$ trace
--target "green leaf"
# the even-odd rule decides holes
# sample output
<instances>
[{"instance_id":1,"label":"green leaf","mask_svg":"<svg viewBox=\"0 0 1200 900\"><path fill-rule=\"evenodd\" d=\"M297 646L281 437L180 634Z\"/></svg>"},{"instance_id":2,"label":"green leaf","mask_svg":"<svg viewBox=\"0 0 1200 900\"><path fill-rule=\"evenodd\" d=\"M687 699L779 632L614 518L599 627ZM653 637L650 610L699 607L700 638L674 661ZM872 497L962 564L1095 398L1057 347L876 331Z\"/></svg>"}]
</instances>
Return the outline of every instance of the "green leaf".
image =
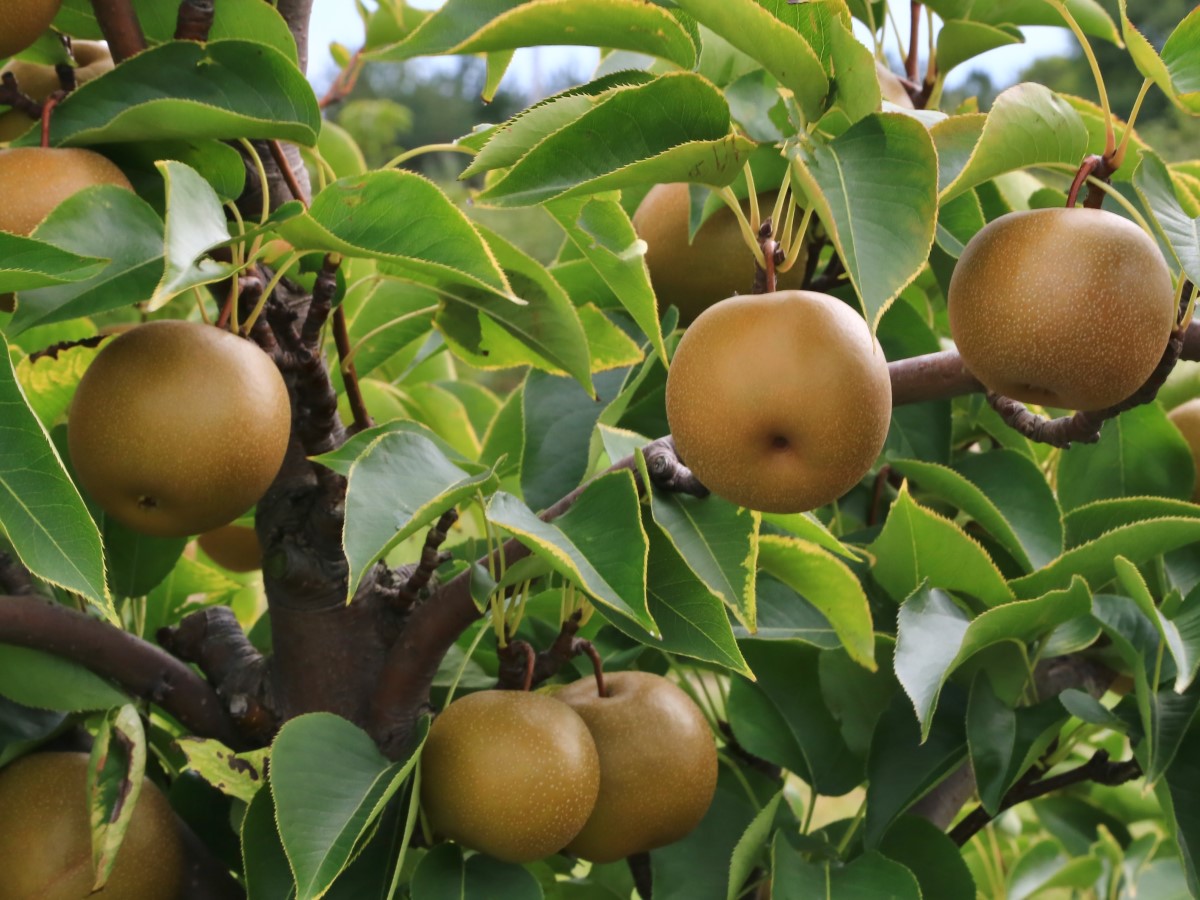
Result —
<instances>
[{"instance_id":1,"label":"green leaf","mask_svg":"<svg viewBox=\"0 0 1200 900\"><path fill-rule=\"evenodd\" d=\"M1196 51L1200 43L1200 10L1193 9L1175 29L1167 39L1162 50L1162 59L1169 73L1174 92L1169 94L1180 107L1192 115L1200 115L1200 52Z\"/></svg>"},{"instance_id":2,"label":"green leaf","mask_svg":"<svg viewBox=\"0 0 1200 900\"><path fill-rule=\"evenodd\" d=\"M1175 664L1176 670L1175 693L1182 694L1188 689L1195 669L1200 663L1197 653L1200 648L1193 644L1187 646L1174 622L1165 616L1156 604L1154 599L1139 569L1123 557L1116 557L1115 564L1117 579L1125 591L1155 628L1161 641L1165 643Z\"/></svg>"},{"instance_id":3,"label":"green leaf","mask_svg":"<svg viewBox=\"0 0 1200 900\"><path fill-rule=\"evenodd\" d=\"M945 19L968 19L994 24L1066 26L1066 22L1054 6L1041 0L931 0L929 7ZM1120 35L1104 7L1095 0L1066 0L1066 7L1086 34L1119 44Z\"/></svg>"},{"instance_id":4,"label":"green leaf","mask_svg":"<svg viewBox=\"0 0 1200 900\"><path fill-rule=\"evenodd\" d=\"M820 116L829 85L821 60L801 33L784 18L797 16L800 12L777 2L764 3L753 0L676 0L676 5L728 42L757 61L786 88L792 91L806 120L815 120Z\"/></svg>"},{"instance_id":5,"label":"green leaf","mask_svg":"<svg viewBox=\"0 0 1200 900\"><path fill-rule=\"evenodd\" d=\"M56 107L50 134L51 146L70 146L183 138L275 138L312 146L320 129L320 113L314 93L293 62L273 47L242 40L214 40L205 44L189 41L173 41L145 50L104 75L81 86ZM20 146L36 146L40 138L33 130L14 143Z\"/></svg>"},{"instance_id":6,"label":"green leaf","mask_svg":"<svg viewBox=\"0 0 1200 900\"><path fill-rule=\"evenodd\" d=\"M141 597L151 592L173 571L188 542L188 538L145 536L101 512L100 519L103 537L109 589L118 597Z\"/></svg>"},{"instance_id":7,"label":"green leaf","mask_svg":"<svg viewBox=\"0 0 1200 900\"><path fill-rule=\"evenodd\" d=\"M28 356L18 362L15 371L30 407L37 415L45 427L52 428L65 416L80 380L98 351L98 347L76 346L36 358Z\"/></svg>"},{"instance_id":8,"label":"green leaf","mask_svg":"<svg viewBox=\"0 0 1200 900\"><path fill-rule=\"evenodd\" d=\"M615 198L594 197L558 200L546 205L547 210L562 228L574 246L589 262L645 334L649 336L653 348L664 361L668 358L664 343L655 297L633 225L629 215Z\"/></svg>"},{"instance_id":9,"label":"green leaf","mask_svg":"<svg viewBox=\"0 0 1200 900\"><path fill-rule=\"evenodd\" d=\"M868 116L830 143L798 144L791 152L793 179L799 191L809 198L842 259L873 332L890 304L923 268L935 236L938 157L928 131L916 120L900 114L881 113Z\"/></svg>"},{"instance_id":10,"label":"green leaf","mask_svg":"<svg viewBox=\"0 0 1200 900\"><path fill-rule=\"evenodd\" d=\"M760 514L762 523L819 546L854 563L862 558L855 549L843 543L811 512L791 514L767 513Z\"/></svg>"},{"instance_id":11,"label":"green leaf","mask_svg":"<svg viewBox=\"0 0 1200 900\"><path fill-rule=\"evenodd\" d=\"M691 181L718 186L729 185L739 174L753 143L744 137L730 134L730 113L721 91L700 76L684 72L664 75L647 84L615 89L585 114L542 141L478 196L481 202L499 206L529 206L553 199L593 194L649 182Z\"/></svg>"},{"instance_id":12,"label":"green leaf","mask_svg":"<svg viewBox=\"0 0 1200 900\"><path fill-rule=\"evenodd\" d=\"M917 815L909 815L901 818L886 834L878 848L883 855L905 866L918 880L921 890L922 900L962 900L976 895L976 887L972 874L959 849L948 835L928 820Z\"/></svg>"},{"instance_id":13,"label":"green leaf","mask_svg":"<svg viewBox=\"0 0 1200 900\"><path fill-rule=\"evenodd\" d=\"M121 706L129 702L125 694L82 665L65 657L30 648L0 644L0 694L29 707L67 712L105 710Z\"/></svg>"},{"instance_id":14,"label":"green leaf","mask_svg":"<svg viewBox=\"0 0 1200 900\"><path fill-rule=\"evenodd\" d=\"M939 74L947 73L957 66L993 49L1025 42L1020 29L964 20L944 21L937 37L936 59Z\"/></svg>"},{"instance_id":15,"label":"green leaf","mask_svg":"<svg viewBox=\"0 0 1200 900\"><path fill-rule=\"evenodd\" d=\"M771 837L783 794L782 789L757 813L738 841L731 858L728 889L726 900L737 900L742 895L744 887L750 877Z\"/></svg>"},{"instance_id":16,"label":"green leaf","mask_svg":"<svg viewBox=\"0 0 1200 900\"><path fill-rule=\"evenodd\" d=\"M1197 864L1200 859L1200 725L1193 723L1186 733L1174 760L1168 769L1165 778L1156 783L1155 792L1163 807L1170 835L1178 850L1186 871L1190 895L1195 896L1200 889L1200 879L1197 874Z\"/></svg>"},{"instance_id":17,"label":"green leaf","mask_svg":"<svg viewBox=\"0 0 1200 900\"><path fill-rule=\"evenodd\" d=\"M187 759L188 767L223 794L250 803L265 783L267 771L267 761L270 751L266 748L236 753L217 740L186 736L182 736L176 739L177 746Z\"/></svg>"},{"instance_id":18,"label":"green leaf","mask_svg":"<svg viewBox=\"0 0 1200 900\"><path fill-rule=\"evenodd\" d=\"M778 790L778 782L750 769L723 764L720 768L713 802L701 822L690 834L678 841L651 852L650 859L655 900L725 900L731 858L740 835L748 828L758 811ZM629 882L618 882L611 896L604 896L602 900L629 900L634 886ZM797 828L785 805L779 815L786 818L786 827ZM616 864L622 874L629 872L626 862ZM601 867L592 867L593 878Z\"/></svg>"},{"instance_id":19,"label":"green leaf","mask_svg":"<svg viewBox=\"0 0 1200 900\"><path fill-rule=\"evenodd\" d=\"M230 275L234 267L209 258L208 253L212 248L229 240L230 235L221 201L206 180L193 169L181 162L165 161L156 164L166 184L165 251L165 270L161 281L146 306L147 311L156 311L176 296L190 289L224 279Z\"/></svg>"},{"instance_id":20,"label":"green leaf","mask_svg":"<svg viewBox=\"0 0 1200 900\"><path fill-rule=\"evenodd\" d=\"M1098 589L1115 577L1114 561L1117 556L1123 556L1135 564L1140 564L1156 556L1200 540L1200 520L1175 517L1163 517L1122 526L1107 532L1098 538L1068 551L1056 561L1038 571L1014 580L1009 584L1019 598L1034 597L1065 586L1076 576L1082 576L1094 589Z\"/></svg>"},{"instance_id":21,"label":"green leaf","mask_svg":"<svg viewBox=\"0 0 1200 900\"><path fill-rule=\"evenodd\" d=\"M757 679L754 683L738 678L733 679L728 709L730 725L740 745L750 752L794 773L812 786L818 793L833 796L843 795L862 782L864 762L849 749L836 720L816 688L820 680L820 650L804 644L750 640L742 643L743 652Z\"/></svg>"},{"instance_id":22,"label":"green leaf","mask_svg":"<svg viewBox=\"0 0 1200 900\"><path fill-rule=\"evenodd\" d=\"M966 245L987 223L977 194L973 190L959 195L941 204L938 215L937 240L938 246L955 259L959 258Z\"/></svg>"},{"instance_id":23,"label":"green leaf","mask_svg":"<svg viewBox=\"0 0 1200 900\"><path fill-rule=\"evenodd\" d=\"M932 132L939 151L939 196L943 202L1001 174L1038 165L1063 162L1076 167L1087 151L1088 132L1078 113L1064 100L1043 86L1026 82L1007 89L998 96L986 118L976 143L972 147L970 140L979 120L958 121L956 117L934 126ZM963 149L971 148L964 157Z\"/></svg>"},{"instance_id":24,"label":"green leaf","mask_svg":"<svg viewBox=\"0 0 1200 900\"><path fill-rule=\"evenodd\" d=\"M112 618L116 615L107 592L100 534L79 493L68 476L50 436L26 403L13 368L7 344L0 339L4 359L0 364L0 526L7 535L21 562L38 577L84 596Z\"/></svg>"},{"instance_id":25,"label":"green leaf","mask_svg":"<svg viewBox=\"0 0 1200 900\"><path fill-rule=\"evenodd\" d=\"M646 564L648 553L647 537L640 524L639 500L632 476L627 470L602 476L590 482L567 512L550 523L543 522L523 503L508 493L498 492L488 501L487 514L490 520L511 533L558 572L573 581L604 606L658 637L658 629L646 607Z\"/></svg>"},{"instance_id":26,"label":"green leaf","mask_svg":"<svg viewBox=\"0 0 1200 900\"><path fill-rule=\"evenodd\" d=\"M86 189L65 200L41 223L35 233L37 238L71 252L87 256L101 256L112 259L101 271L79 282L48 287L22 293L11 327L13 335L32 327L125 307L149 298L162 278L164 267L164 224L152 207L134 194L117 186L102 185ZM122 240L114 242L111 235L118 229Z\"/></svg>"},{"instance_id":27,"label":"green leaf","mask_svg":"<svg viewBox=\"0 0 1200 900\"><path fill-rule=\"evenodd\" d=\"M752 633L740 625L735 628L735 634L741 639L751 638L766 641L800 641L825 649L836 649L842 646L840 640L825 616L806 599L779 581L759 571L756 581L757 629Z\"/></svg>"},{"instance_id":28,"label":"green leaf","mask_svg":"<svg viewBox=\"0 0 1200 900\"><path fill-rule=\"evenodd\" d=\"M93 276L105 267L108 259L80 255L32 238L0 232L0 292L19 292L43 287L77 282Z\"/></svg>"},{"instance_id":29,"label":"green leaf","mask_svg":"<svg viewBox=\"0 0 1200 900\"><path fill-rule=\"evenodd\" d=\"M348 477L354 463L379 437L394 433L408 433L422 436L434 443L441 452L456 464L471 466L471 461L461 454L424 424L410 419L398 419L356 433L346 440L338 449L310 458L343 476Z\"/></svg>"},{"instance_id":30,"label":"green leaf","mask_svg":"<svg viewBox=\"0 0 1200 900\"><path fill-rule=\"evenodd\" d=\"M898 694L877 724L867 767L867 810L865 820L864 844L869 848L877 847L895 820L915 802L958 768L967 757L968 750L964 727L966 699L962 690L952 683L942 697L940 714L935 716L927 738L922 742L920 728L907 698Z\"/></svg>"},{"instance_id":31,"label":"green leaf","mask_svg":"<svg viewBox=\"0 0 1200 900\"><path fill-rule=\"evenodd\" d=\"M93 892L100 891L106 884L134 814L143 787L146 755L146 737L137 708L130 704L111 711L102 721L90 754L87 777L92 850Z\"/></svg>"},{"instance_id":32,"label":"green leaf","mask_svg":"<svg viewBox=\"0 0 1200 900\"><path fill-rule=\"evenodd\" d=\"M1067 513L1063 520L1066 533L1068 550L1090 542L1119 527L1144 521L1168 517L1187 518L1200 518L1200 507L1192 503L1158 497L1130 497L1110 500L1102 500L1079 506Z\"/></svg>"},{"instance_id":33,"label":"green leaf","mask_svg":"<svg viewBox=\"0 0 1200 900\"><path fill-rule=\"evenodd\" d=\"M451 843L443 843L433 848L421 858L412 877L411 888L413 900L468 900L479 896L501 900L542 900L543 891L534 875L525 867L500 861L483 854L474 854L464 860L462 849Z\"/></svg>"},{"instance_id":34,"label":"green leaf","mask_svg":"<svg viewBox=\"0 0 1200 900\"><path fill-rule=\"evenodd\" d=\"M400 273L422 280L445 280L482 289L510 301L515 299L497 260L473 224L436 185L416 173L389 169L340 179L317 194L310 209L278 224L278 232L299 250L331 252L380 260L389 273Z\"/></svg>"},{"instance_id":35,"label":"green leaf","mask_svg":"<svg viewBox=\"0 0 1200 900\"><path fill-rule=\"evenodd\" d=\"M973 681L967 712L967 731L971 762L982 805L993 816L998 815L1006 793L1040 758L1058 735L1060 727L1068 718L1063 706L1055 698L1033 706L1012 709L997 696L985 669L980 670Z\"/></svg>"},{"instance_id":36,"label":"green leaf","mask_svg":"<svg viewBox=\"0 0 1200 900\"><path fill-rule=\"evenodd\" d=\"M727 502L715 496L702 499L651 487L651 509L654 520L689 567L711 592L720 598L748 630L754 631L756 618L755 571L757 567L759 514Z\"/></svg>"},{"instance_id":37,"label":"green leaf","mask_svg":"<svg viewBox=\"0 0 1200 900\"><path fill-rule=\"evenodd\" d=\"M407 431L391 431L378 436L358 457L350 469L346 491L343 543L350 568L347 599L352 598L361 580L371 567L402 540L434 521L445 511L493 487L496 480L493 470L469 473L454 463L427 437Z\"/></svg>"},{"instance_id":38,"label":"green leaf","mask_svg":"<svg viewBox=\"0 0 1200 900\"><path fill-rule=\"evenodd\" d=\"M753 677L736 641L726 610L717 595L694 574L659 528L645 521L643 527L648 535L649 553L647 569L647 608L659 631L659 636L654 636L623 617L602 613L617 628L639 641L662 651L705 661Z\"/></svg>"},{"instance_id":39,"label":"green leaf","mask_svg":"<svg viewBox=\"0 0 1200 900\"><path fill-rule=\"evenodd\" d=\"M901 602L926 579L931 587L963 592L977 597L991 607L1013 600L1013 592L981 546L955 523L936 514L914 502L905 484L892 506L882 531L868 549L875 558L873 576L895 601Z\"/></svg>"},{"instance_id":40,"label":"green leaf","mask_svg":"<svg viewBox=\"0 0 1200 900\"><path fill-rule=\"evenodd\" d=\"M777 833L772 849L771 896L781 898L813 898L886 897L890 900L921 900L922 893L915 877L905 866L873 851L869 851L846 865L837 867L828 861L807 863L804 856L790 847L783 833Z\"/></svg>"},{"instance_id":41,"label":"green leaf","mask_svg":"<svg viewBox=\"0 0 1200 900\"><path fill-rule=\"evenodd\" d=\"M296 883L277 829L275 805L271 790L260 790L250 803L243 818L240 830L243 868L245 874L248 900L293 900L296 896Z\"/></svg>"},{"instance_id":42,"label":"green leaf","mask_svg":"<svg viewBox=\"0 0 1200 900\"><path fill-rule=\"evenodd\" d=\"M1105 424L1099 442L1072 447L1072 452L1061 454L1057 476L1059 499L1067 512L1092 501L1123 497L1154 496L1184 500L1191 498L1195 477L1195 466L1188 445L1158 404L1147 404L1131 409Z\"/></svg>"},{"instance_id":43,"label":"green leaf","mask_svg":"<svg viewBox=\"0 0 1200 900\"><path fill-rule=\"evenodd\" d=\"M687 32L667 10L635 0L582 0L568 4L543 0L450 0L413 30L404 40L368 53L371 59L397 61L424 55L492 52L548 44L566 44L603 47L647 53L672 61L687 69L696 63L696 48Z\"/></svg>"},{"instance_id":44,"label":"green leaf","mask_svg":"<svg viewBox=\"0 0 1200 900\"><path fill-rule=\"evenodd\" d=\"M354 848L417 763L425 735L419 733L417 745L404 760L392 762L381 755L374 742L365 732L343 719L328 713L311 713L293 719L284 725L274 740L271 753L270 784L276 806L280 838L295 876L300 900L320 897L351 859Z\"/></svg>"},{"instance_id":45,"label":"green leaf","mask_svg":"<svg viewBox=\"0 0 1200 900\"><path fill-rule=\"evenodd\" d=\"M583 387L567 378L531 371L524 381L524 389L518 400L522 409L523 441L517 460L520 464L522 493L528 505L538 510L547 508L579 485L588 472L593 432L603 410L603 405L591 399ZM612 400L624 379L621 372L607 372L596 377L596 389L605 400Z\"/></svg>"},{"instance_id":46,"label":"green leaf","mask_svg":"<svg viewBox=\"0 0 1200 900\"><path fill-rule=\"evenodd\" d=\"M873 627L870 608L860 582L846 564L820 547L801 539L772 535L762 535L759 540L759 567L803 596L822 613L832 626L852 659L868 670L875 671Z\"/></svg>"},{"instance_id":47,"label":"green leaf","mask_svg":"<svg viewBox=\"0 0 1200 900\"><path fill-rule=\"evenodd\" d=\"M541 264L499 235L481 226L477 226L513 291L521 297L522 303L502 302L489 292L467 287L450 287L444 290L446 308L437 316L437 324L450 343L459 345L484 358L481 367L489 368L528 364L555 374L569 374L591 393L589 343L578 312L563 288ZM456 322L449 317L451 313L459 313Z\"/></svg>"},{"instance_id":48,"label":"green leaf","mask_svg":"<svg viewBox=\"0 0 1200 900\"><path fill-rule=\"evenodd\" d=\"M598 100L616 88L649 83L655 78L651 73L638 70L624 70L603 76L583 85L573 87L540 101L501 125L473 133L456 142L465 148L478 150L477 154L460 176L464 179L493 170L507 168L515 164L536 145L595 106Z\"/></svg>"},{"instance_id":49,"label":"green leaf","mask_svg":"<svg viewBox=\"0 0 1200 900\"><path fill-rule=\"evenodd\" d=\"M896 675L912 702L921 726L922 741L927 737L943 686L951 674L968 659L988 647L1001 642L1015 642L1021 647L1049 633L1056 627L1073 618L1087 614L1091 608L1091 596L1084 583L1077 578L1068 590L1053 592L1035 600L1009 603L990 609L973 620L943 591L921 586L899 610L895 664Z\"/></svg>"},{"instance_id":50,"label":"green leaf","mask_svg":"<svg viewBox=\"0 0 1200 900\"><path fill-rule=\"evenodd\" d=\"M1200 220L1190 217L1181 204L1170 172L1157 155L1147 151L1142 153L1141 162L1134 175L1134 186L1170 249L1177 263L1190 280L1200 279Z\"/></svg>"},{"instance_id":51,"label":"green leaf","mask_svg":"<svg viewBox=\"0 0 1200 900\"><path fill-rule=\"evenodd\" d=\"M1063 532L1060 513L1054 495L1037 465L1026 456L1011 450L999 450L990 453L966 455L953 469L917 460L901 460L890 463L896 470L915 481L925 490L959 508L987 530L1028 572L1056 559L1063 551Z\"/></svg>"}]
</instances>

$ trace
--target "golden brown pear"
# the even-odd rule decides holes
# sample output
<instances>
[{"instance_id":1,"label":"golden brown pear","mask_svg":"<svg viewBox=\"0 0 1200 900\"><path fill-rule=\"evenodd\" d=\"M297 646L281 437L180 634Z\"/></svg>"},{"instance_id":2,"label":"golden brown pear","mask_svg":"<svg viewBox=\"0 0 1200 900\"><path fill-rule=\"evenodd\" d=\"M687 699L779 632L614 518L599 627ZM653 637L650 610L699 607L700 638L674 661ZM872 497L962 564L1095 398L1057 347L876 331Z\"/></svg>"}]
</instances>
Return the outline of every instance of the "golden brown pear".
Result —
<instances>
[{"instance_id":1,"label":"golden brown pear","mask_svg":"<svg viewBox=\"0 0 1200 900\"><path fill-rule=\"evenodd\" d=\"M178 900L183 884L183 851L175 816L164 796L152 781L144 780L126 833L105 888L96 894L89 893L94 879L86 781L88 755L75 753L39 753L23 758L0 771L0 873L0 899L9 900Z\"/></svg>"},{"instance_id":2,"label":"golden brown pear","mask_svg":"<svg viewBox=\"0 0 1200 900\"><path fill-rule=\"evenodd\" d=\"M141 325L106 344L89 367L77 389L69 411L68 445L79 481L107 513L133 529L149 535L182 536L209 531L242 515L261 498L280 468L290 436L290 404L287 389L274 363L256 345L221 329L199 323L163 320Z\"/></svg>"},{"instance_id":3,"label":"golden brown pear","mask_svg":"<svg viewBox=\"0 0 1200 900\"><path fill-rule=\"evenodd\" d=\"M786 513L810 510L831 502L853 487L869 470L884 445L891 416L891 383L886 359L863 319L845 303L827 295L805 291L783 291L770 294L741 296L717 303L698 318L683 335L669 370L666 392L667 416L679 455L705 486L723 498L752 509Z\"/></svg>"},{"instance_id":4,"label":"golden brown pear","mask_svg":"<svg viewBox=\"0 0 1200 900\"><path fill-rule=\"evenodd\" d=\"M697 826L709 809L716 787L718 768L717 754L711 729L698 707L678 686L661 676L647 672L623 671L605 676L607 696L600 697L595 681L586 677L554 693L554 698L570 706L584 720L596 744L600 762L600 792L594 811L581 832L568 845L567 850L595 863L610 862L681 840Z\"/></svg>"},{"instance_id":5,"label":"golden brown pear","mask_svg":"<svg viewBox=\"0 0 1200 900\"><path fill-rule=\"evenodd\" d=\"M539 860L562 849L581 829L592 812L600 786L600 766L593 740L582 719L567 706L545 695L513 691L483 691L458 699L435 719L421 757L421 799L435 833L506 862L523 863Z\"/></svg>"},{"instance_id":6,"label":"golden brown pear","mask_svg":"<svg viewBox=\"0 0 1200 900\"><path fill-rule=\"evenodd\" d=\"M914 104L906 88L897 75L881 62L876 60L876 72L881 91L882 99L888 101L897 106L913 110Z\"/></svg>"},{"instance_id":7,"label":"golden brown pear","mask_svg":"<svg viewBox=\"0 0 1200 900\"><path fill-rule=\"evenodd\" d=\"M112 184L132 191L132 186L119 168L100 154L85 149L12 148L0 150L0 196L5 200L0 205L0 230L21 235L29 235L55 207L74 194L93 185Z\"/></svg>"},{"instance_id":8,"label":"golden brown pear","mask_svg":"<svg viewBox=\"0 0 1200 900\"><path fill-rule=\"evenodd\" d=\"M991 391L1025 402L1079 410L1099 410L1122 402L1143 385L1160 360L1177 317L1172 278L1157 244L1132 222L1106 211L1083 208L1060 208L1013 212L992 221L969 241L955 268L948 293L949 327L966 367Z\"/></svg>"},{"instance_id":9,"label":"golden brown pear","mask_svg":"<svg viewBox=\"0 0 1200 900\"><path fill-rule=\"evenodd\" d=\"M1177 407L1169 413L1169 418L1182 434L1190 448L1197 472L1197 479L1193 497L1194 502L1200 503L1200 398L1196 398Z\"/></svg>"},{"instance_id":10,"label":"golden brown pear","mask_svg":"<svg viewBox=\"0 0 1200 900\"><path fill-rule=\"evenodd\" d=\"M3 0L0 4L0 58L11 56L28 48L49 28L59 10L62 0Z\"/></svg>"},{"instance_id":11,"label":"golden brown pear","mask_svg":"<svg viewBox=\"0 0 1200 900\"><path fill-rule=\"evenodd\" d=\"M754 257L744 240L736 218L730 209L722 208L706 220L689 245L689 186L683 183L657 184L643 199L632 219L638 234L647 244L645 259L659 304L660 317L671 304L679 308L682 324L688 324L709 307L720 300L752 290L755 270ZM802 252L793 268L779 277L779 289L801 288L807 253ZM759 198L761 215L768 216L773 207L776 196L762 193Z\"/></svg>"},{"instance_id":12,"label":"golden brown pear","mask_svg":"<svg viewBox=\"0 0 1200 900\"><path fill-rule=\"evenodd\" d=\"M199 545L210 558L219 565L233 572L248 572L260 569L262 564L262 548L254 528L242 525L228 524L200 535L198 539Z\"/></svg>"},{"instance_id":13,"label":"golden brown pear","mask_svg":"<svg viewBox=\"0 0 1200 900\"><path fill-rule=\"evenodd\" d=\"M21 91L36 101L42 102L53 92L60 89L61 84L54 67L25 60L12 60L0 72L13 74L16 78ZM81 85L113 69L114 65L110 52L104 43L93 41L74 41L71 48L77 65L75 69L76 84ZM0 142L10 141L20 136L35 124L35 120L19 110L10 109L0 114Z\"/></svg>"}]
</instances>

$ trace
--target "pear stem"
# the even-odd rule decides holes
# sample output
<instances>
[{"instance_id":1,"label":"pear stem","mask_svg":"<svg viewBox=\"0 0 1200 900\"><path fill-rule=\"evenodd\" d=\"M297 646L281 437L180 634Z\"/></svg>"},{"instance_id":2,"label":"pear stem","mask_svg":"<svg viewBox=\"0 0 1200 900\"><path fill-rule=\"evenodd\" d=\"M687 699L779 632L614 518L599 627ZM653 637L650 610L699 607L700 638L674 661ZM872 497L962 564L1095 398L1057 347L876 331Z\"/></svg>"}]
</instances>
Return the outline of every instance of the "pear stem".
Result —
<instances>
[{"instance_id":1,"label":"pear stem","mask_svg":"<svg viewBox=\"0 0 1200 900\"><path fill-rule=\"evenodd\" d=\"M577 638L573 641L572 648L574 652L586 654L592 662L597 689L600 697L606 697L610 696L605 683L603 669L603 662L597 650L591 641Z\"/></svg>"},{"instance_id":2,"label":"pear stem","mask_svg":"<svg viewBox=\"0 0 1200 900\"><path fill-rule=\"evenodd\" d=\"M41 140L40 145L43 149L50 147L50 131L53 111L66 95L66 91L60 90L51 94L43 104L41 112Z\"/></svg>"}]
</instances>

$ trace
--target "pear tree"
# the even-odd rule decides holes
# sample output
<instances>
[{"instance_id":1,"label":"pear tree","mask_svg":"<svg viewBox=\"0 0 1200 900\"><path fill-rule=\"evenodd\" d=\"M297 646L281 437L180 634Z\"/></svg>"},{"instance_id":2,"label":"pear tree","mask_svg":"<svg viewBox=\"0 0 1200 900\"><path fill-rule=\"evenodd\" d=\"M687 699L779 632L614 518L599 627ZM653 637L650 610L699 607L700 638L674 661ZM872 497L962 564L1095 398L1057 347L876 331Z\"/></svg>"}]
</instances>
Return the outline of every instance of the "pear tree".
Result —
<instances>
[{"instance_id":1,"label":"pear tree","mask_svg":"<svg viewBox=\"0 0 1200 900\"><path fill-rule=\"evenodd\" d=\"M333 49L340 72L320 94L306 77L311 48L325 44L306 0L14 0L0 4L0 625L0 779L2 868L85 895L177 900L471 897L503 900L1068 897L1200 897L1200 513L1196 459L1200 413L1200 159L1160 152L1137 129L1144 108L1169 108L1191 127L1200 113L1200 8L1167 23L1126 0L515 0L356 4L363 42ZM506 83L516 50L562 43L601 51L586 80L442 144L400 148L378 169L335 118L366 69L430 57L482 57L486 101ZM1037 26L1061 28L1086 59L1099 102L1026 81L984 100L951 94L947 76ZM409 164L437 152L458 165L460 185L436 184ZM1114 52L1140 82L1112 90Z\"/></svg>"}]
</instances>

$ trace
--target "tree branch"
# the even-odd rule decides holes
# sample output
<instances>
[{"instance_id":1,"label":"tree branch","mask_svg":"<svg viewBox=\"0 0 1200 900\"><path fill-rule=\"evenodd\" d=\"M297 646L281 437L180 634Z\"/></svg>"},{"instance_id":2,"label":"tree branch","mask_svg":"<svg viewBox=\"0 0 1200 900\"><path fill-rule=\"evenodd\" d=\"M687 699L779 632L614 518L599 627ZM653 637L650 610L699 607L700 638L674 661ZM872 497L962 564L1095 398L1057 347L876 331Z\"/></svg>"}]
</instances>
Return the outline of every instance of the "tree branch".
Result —
<instances>
[{"instance_id":1,"label":"tree branch","mask_svg":"<svg viewBox=\"0 0 1200 900\"><path fill-rule=\"evenodd\" d=\"M101 676L112 680L134 695L153 702L178 719L192 733L217 739L231 747L240 748L245 744L227 716L215 691L188 666L162 649L99 619L39 597L0 595L0 642L41 650L73 660Z\"/></svg>"},{"instance_id":2,"label":"tree branch","mask_svg":"<svg viewBox=\"0 0 1200 900\"><path fill-rule=\"evenodd\" d=\"M1105 786L1116 786L1138 778L1143 774L1140 764L1135 759L1119 762L1110 762L1107 751L1102 749L1097 751L1088 762L1055 776L1028 781L1024 779L1009 790L1000 805L996 815L1018 804L1031 800L1072 785L1091 781ZM994 816L985 810L981 805L973 810L951 830L950 836L960 848L993 820Z\"/></svg>"},{"instance_id":3,"label":"tree branch","mask_svg":"<svg viewBox=\"0 0 1200 900\"><path fill-rule=\"evenodd\" d=\"M131 0L91 0L95 15L115 63L119 63L145 50L147 45L143 30Z\"/></svg>"},{"instance_id":4,"label":"tree branch","mask_svg":"<svg viewBox=\"0 0 1200 900\"><path fill-rule=\"evenodd\" d=\"M313 0L279 0L275 7L288 26L296 42L297 46L300 72L306 72L309 53L309 29Z\"/></svg>"}]
</instances>

